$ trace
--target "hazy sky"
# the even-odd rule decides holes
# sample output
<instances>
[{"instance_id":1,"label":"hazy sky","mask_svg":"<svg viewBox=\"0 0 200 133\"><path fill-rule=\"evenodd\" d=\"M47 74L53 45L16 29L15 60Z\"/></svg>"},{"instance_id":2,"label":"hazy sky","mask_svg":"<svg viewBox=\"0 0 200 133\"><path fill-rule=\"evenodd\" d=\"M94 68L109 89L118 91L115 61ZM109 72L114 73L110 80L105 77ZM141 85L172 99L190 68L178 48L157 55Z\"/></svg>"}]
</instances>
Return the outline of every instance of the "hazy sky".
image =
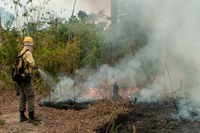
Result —
<instances>
[{"instance_id":1,"label":"hazy sky","mask_svg":"<svg viewBox=\"0 0 200 133\"><path fill-rule=\"evenodd\" d=\"M77 0L75 11L76 14L79 10L82 10L88 12L86 13L97 12L101 10L105 10L106 14L109 15L110 15L110 0ZM73 8L74 0L51 0L49 4L49 7L54 10L57 11L59 11L61 9L66 9L66 13L67 17L71 14Z\"/></svg>"},{"instance_id":2,"label":"hazy sky","mask_svg":"<svg viewBox=\"0 0 200 133\"><path fill-rule=\"evenodd\" d=\"M80 10L86 11L88 13L101 11L99 10L105 10L106 14L109 15L110 15L110 0L77 0L75 11L75 14ZM74 0L50 0L49 4L49 8L58 12L62 10L63 9L65 9L65 13L62 14L62 17L64 17L68 18L71 14L73 8ZM6 8L6 10L12 12L12 11L9 7L9 6L5 7L1 0L0 1L0 7ZM44 0L33 0L33 2L42 1ZM23 2L28 1L26 0L20 0Z\"/></svg>"}]
</instances>

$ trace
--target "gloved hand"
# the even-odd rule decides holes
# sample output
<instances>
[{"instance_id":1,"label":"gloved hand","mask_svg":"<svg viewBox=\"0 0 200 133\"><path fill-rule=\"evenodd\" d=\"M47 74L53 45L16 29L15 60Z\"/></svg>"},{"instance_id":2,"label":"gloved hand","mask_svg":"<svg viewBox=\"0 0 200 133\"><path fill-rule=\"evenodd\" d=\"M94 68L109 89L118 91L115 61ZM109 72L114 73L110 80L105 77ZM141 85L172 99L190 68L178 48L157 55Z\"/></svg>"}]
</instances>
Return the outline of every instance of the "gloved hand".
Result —
<instances>
[{"instance_id":1,"label":"gloved hand","mask_svg":"<svg viewBox=\"0 0 200 133\"><path fill-rule=\"evenodd\" d=\"M37 66L34 66L33 69L36 70L40 67Z\"/></svg>"}]
</instances>

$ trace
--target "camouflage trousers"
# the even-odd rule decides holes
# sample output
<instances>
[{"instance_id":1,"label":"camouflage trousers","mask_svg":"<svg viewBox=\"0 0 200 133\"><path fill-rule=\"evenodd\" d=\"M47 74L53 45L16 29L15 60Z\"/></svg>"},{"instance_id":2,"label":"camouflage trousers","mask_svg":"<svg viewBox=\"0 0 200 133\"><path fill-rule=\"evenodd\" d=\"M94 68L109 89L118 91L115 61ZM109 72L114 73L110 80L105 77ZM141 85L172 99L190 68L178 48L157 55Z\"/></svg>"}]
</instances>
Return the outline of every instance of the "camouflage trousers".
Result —
<instances>
[{"instance_id":1,"label":"camouflage trousers","mask_svg":"<svg viewBox=\"0 0 200 133\"><path fill-rule=\"evenodd\" d=\"M26 103L28 103L28 111L30 112L34 111L35 106L33 105L35 104L34 101L35 98L34 91L33 83L31 82L29 83L22 83L18 84L18 89L20 97L19 104L19 111L25 111L26 109Z\"/></svg>"}]
</instances>

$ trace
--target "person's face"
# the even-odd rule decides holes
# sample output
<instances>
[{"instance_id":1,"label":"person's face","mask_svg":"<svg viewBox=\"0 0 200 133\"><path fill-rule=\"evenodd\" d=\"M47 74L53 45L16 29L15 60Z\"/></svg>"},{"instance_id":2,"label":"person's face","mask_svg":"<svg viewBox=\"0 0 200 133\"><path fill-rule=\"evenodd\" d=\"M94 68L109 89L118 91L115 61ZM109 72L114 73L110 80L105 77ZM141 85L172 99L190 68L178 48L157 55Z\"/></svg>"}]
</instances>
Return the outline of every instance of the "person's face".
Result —
<instances>
[{"instance_id":1,"label":"person's face","mask_svg":"<svg viewBox=\"0 0 200 133\"><path fill-rule=\"evenodd\" d=\"M32 52L34 52L34 46L29 46L29 50Z\"/></svg>"}]
</instances>

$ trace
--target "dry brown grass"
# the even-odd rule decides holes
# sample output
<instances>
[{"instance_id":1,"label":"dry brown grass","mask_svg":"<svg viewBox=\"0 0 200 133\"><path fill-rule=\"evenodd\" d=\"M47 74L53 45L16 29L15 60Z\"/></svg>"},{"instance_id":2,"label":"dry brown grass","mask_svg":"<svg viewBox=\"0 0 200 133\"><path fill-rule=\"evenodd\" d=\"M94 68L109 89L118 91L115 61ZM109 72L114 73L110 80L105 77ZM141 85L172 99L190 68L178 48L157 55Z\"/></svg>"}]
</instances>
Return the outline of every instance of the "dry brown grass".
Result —
<instances>
[{"instance_id":1,"label":"dry brown grass","mask_svg":"<svg viewBox=\"0 0 200 133\"><path fill-rule=\"evenodd\" d=\"M121 114L125 114L129 113L132 109L133 108L129 108L129 102L127 101L115 101L109 100L111 101L105 100L101 100L103 101L98 101L96 104L92 105L87 109L82 110L78 111L74 110L59 110L43 107L39 109L42 110L43 114L41 112L40 114L42 118L44 121L44 128L49 132L65 132L90 133L95 132L95 130L102 126L107 124L111 124L113 120L113 112L117 115Z\"/></svg>"},{"instance_id":2,"label":"dry brown grass","mask_svg":"<svg viewBox=\"0 0 200 133\"><path fill-rule=\"evenodd\" d=\"M97 131L95 130L105 125L107 125L112 124L113 120L113 112L117 115L126 114L133 110L133 108L128 101L124 100L101 100L92 105L89 106L88 109L78 110L61 110L50 108L45 107L41 107L36 104L36 113L42 120L42 122L38 127L41 132L45 132L52 133L54 132L59 133L92 133ZM15 92L5 92L1 94L0 99L0 111L3 115L15 113L16 115L18 112L18 103L19 97L15 96ZM39 97L42 97L38 94L36 94L36 103L39 101ZM19 129L21 128L17 129L18 132L26 130L24 129ZM11 125L6 125L7 128L13 126Z\"/></svg>"}]
</instances>

